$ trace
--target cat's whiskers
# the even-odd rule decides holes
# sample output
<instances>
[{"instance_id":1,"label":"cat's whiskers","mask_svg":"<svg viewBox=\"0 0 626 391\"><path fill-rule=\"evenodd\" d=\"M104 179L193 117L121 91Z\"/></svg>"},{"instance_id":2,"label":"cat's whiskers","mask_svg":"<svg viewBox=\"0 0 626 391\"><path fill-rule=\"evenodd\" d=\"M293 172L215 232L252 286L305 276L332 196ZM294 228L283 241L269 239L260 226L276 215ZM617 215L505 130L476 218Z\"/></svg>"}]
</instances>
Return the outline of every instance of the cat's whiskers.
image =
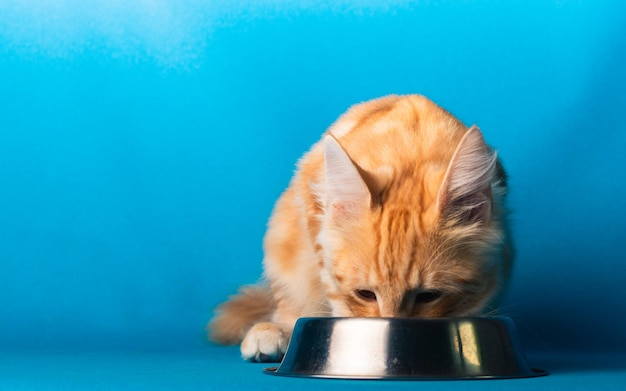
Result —
<instances>
[{"instance_id":1,"label":"cat's whiskers","mask_svg":"<svg viewBox=\"0 0 626 391\"><path fill-rule=\"evenodd\" d=\"M516 304L512 303L514 304L503 305L505 306L500 306L496 308L492 308L492 311L488 312L494 314L489 316L497 315L516 316L515 312L511 312L510 310L512 309L519 308L521 304Z\"/></svg>"},{"instance_id":2,"label":"cat's whiskers","mask_svg":"<svg viewBox=\"0 0 626 391\"><path fill-rule=\"evenodd\" d=\"M333 315L332 310L327 300L320 300L316 302L315 303L314 307L315 305L316 310L312 311L307 314L307 316L318 317L329 317Z\"/></svg>"}]
</instances>

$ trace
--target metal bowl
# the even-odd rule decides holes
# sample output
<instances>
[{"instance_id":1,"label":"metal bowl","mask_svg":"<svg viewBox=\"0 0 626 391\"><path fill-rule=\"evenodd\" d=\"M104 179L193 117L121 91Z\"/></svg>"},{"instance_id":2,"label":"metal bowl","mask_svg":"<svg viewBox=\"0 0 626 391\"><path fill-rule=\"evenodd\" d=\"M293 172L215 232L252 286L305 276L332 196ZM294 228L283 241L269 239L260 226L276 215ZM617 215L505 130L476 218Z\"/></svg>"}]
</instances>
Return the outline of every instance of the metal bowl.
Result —
<instances>
[{"instance_id":1,"label":"metal bowl","mask_svg":"<svg viewBox=\"0 0 626 391\"><path fill-rule=\"evenodd\" d=\"M263 370L268 374L282 376L356 379L479 379L535 377L545 375L545 371L531 368L520 346L513 322L507 317L493 317L487 318L467 317L463 318L412 319L406 318L302 318L297 321L285 356L280 366Z\"/></svg>"}]
</instances>

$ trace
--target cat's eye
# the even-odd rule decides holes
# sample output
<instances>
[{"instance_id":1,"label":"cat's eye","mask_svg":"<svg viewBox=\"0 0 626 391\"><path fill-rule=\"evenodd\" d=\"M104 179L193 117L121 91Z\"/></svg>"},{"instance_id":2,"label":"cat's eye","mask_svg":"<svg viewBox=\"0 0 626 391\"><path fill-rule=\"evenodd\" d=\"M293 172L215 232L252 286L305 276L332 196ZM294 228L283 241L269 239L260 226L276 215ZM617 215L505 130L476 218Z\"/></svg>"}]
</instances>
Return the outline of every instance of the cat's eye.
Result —
<instances>
[{"instance_id":1,"label":"cat's eye","mask_svg":"<svg viewBox=\"0 0 626 391\"><path fill-rule=\"evenodd\" d=\"M363 300L368 301L375 301L377 300L375 292L369 290L357 289L355 292L356 296Z\"/></svg>"},{"instance_id":2,"label":"cat's eye","mask_svg":"<svg viewBox=\"0 0 626 391\"><path fill-rule=\"evenodd\" d=\"M438 299L442 296L442 292L437 290L429 290L425 291L422 291L418 293L415 297L415 303L418 304L423 304L432 302Z\"/></svg>"}]
</instances>

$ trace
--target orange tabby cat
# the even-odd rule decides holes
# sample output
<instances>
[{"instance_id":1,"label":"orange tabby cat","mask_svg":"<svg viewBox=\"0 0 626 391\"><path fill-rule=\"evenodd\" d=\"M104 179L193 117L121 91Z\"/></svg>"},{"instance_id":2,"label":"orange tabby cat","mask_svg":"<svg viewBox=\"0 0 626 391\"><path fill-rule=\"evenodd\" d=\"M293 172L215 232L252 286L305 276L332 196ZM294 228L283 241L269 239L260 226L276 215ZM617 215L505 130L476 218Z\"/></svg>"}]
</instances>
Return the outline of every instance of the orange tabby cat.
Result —
<instances>
[{"instance_id":1,"label":"orange tabby cat","mask_svg":"<svg viewBox=\"0 0 626 391\"><path fill-rule=\"evenodd\" d=\"M505 175L494 151L486 145L477 126L469 128L425 97L413 96L389 96L354 106L331 126L324 137L300 160L298 169L288 188L276 203L264 241L265 282L257 286L243 287L240 292L218 308L217 315L209 325L211 340L226 344L241 343L242 357L255 361L277 361L283 356L296 318L305 316L410 317L435 317L477 315L490 311L507 279L512 260L504 204L506 190Z\"/></svg>"}]
</instances>

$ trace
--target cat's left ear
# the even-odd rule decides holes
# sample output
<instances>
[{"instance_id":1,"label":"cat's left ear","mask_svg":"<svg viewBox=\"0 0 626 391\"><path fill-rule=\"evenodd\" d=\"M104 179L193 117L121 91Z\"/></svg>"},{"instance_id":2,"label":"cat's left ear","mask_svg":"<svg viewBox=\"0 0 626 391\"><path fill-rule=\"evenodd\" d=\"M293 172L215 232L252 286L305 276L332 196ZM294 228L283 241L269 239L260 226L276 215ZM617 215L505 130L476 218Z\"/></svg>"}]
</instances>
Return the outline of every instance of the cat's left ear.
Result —
<instances>
[{"instance_id":1,"label":"cat's left ear","mask_svg":"<svg viewBox=\"0 0 626 391\"><path fill-rule=\"evenodd\" d=\"M460 142L449 164L438 194L438 209L443 217L450 217L465 223L488 222L491 216L492 202L491 180L496 170L497 154L487 146L479 129L474 124L466 133Z\"/></svg>"},{"instance_id":2,"label":"cat's left ear","mask_svg":"<svg viewBox=\"0 0 626 391\"><path fill-rule=\"evenodd\" d=\"M328 134L324 139L324 163L326 203L327 210L331 212L333 216L342 219L358 216L371 207L371 194L357 167L335 138Z\"/></svg>"}]
</instances>

